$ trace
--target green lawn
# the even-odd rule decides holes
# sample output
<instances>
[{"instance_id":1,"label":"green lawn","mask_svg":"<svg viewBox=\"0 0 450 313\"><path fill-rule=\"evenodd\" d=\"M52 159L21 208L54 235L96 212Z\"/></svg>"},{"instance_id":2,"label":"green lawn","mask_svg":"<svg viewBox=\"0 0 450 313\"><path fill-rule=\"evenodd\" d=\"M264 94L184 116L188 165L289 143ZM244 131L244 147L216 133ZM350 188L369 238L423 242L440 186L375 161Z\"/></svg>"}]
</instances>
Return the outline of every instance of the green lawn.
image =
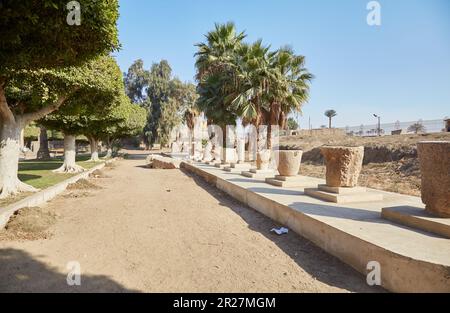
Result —
<instances>
[{"instance_id":1,"label":"green lawn","mask_svg":"<svg viewBox=\"0 0 450 313\"><path fill-rule=\"evenodd\" d=\"M19 162L19 179L24 182L36 188L43 189L47 188L77 174L67 174L53 173L52 170L59 168L63 164L63 160L59 158L48 160L28 160ZM89 156L77 156L77 164L86 169L89 169L101 163L99 162L88 162Z\"/></svg>"},{"instance_id":2,"label":"green lawn","mask_svg":"<svg viewBox=\"0 0 450 313\"><path fill-rule=\"evenodd\" d=\"M20 180L38 189L45 189L77 174L67 174L53 173L52 170L59 168L63 163L62 157L46 160L28 160L19 162L19 172L18 176ZM81 155L77 157L77 164L88 170L102 162L92 162L88 161L90 157L89 155ZM32 193L20 193L20 194L3 199L0 200L0 208L18 201L30 195Z\"/></svg>"}]
</instances>

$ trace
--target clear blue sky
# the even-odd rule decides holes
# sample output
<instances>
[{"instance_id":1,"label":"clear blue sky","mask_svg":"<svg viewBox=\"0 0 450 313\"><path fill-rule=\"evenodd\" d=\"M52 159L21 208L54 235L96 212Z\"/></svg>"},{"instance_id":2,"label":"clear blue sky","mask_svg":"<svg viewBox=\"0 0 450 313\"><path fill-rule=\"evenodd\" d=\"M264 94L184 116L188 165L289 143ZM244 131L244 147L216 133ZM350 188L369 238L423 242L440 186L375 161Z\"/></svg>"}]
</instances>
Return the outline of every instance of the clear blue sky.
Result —
<instances>
[{"instance_id":1,"label":"clear blue sky","mask_svg":"<svg viewBox=\"0 0 450 313\"><path fill-rule=\"evenodd\" d=\"M312 84L310 101L304 106L301 126L306 128L310 117L314 128L328 122L322 113L327 109L334 109L339 113L334 122L336 126L351 126L376 123L372 113L381 114L383 122L410 121L442 118L450 115L450 0L381 0L381 26L369 26L366 22L368 0L131 0L121 0L119 27L122 50L116 55L123 72L138 58L142 58L147 69L155 60L168 59L175 75L186 81L193 81L195 44L203 40L205 33L213 28L215 23L233 21L239 30L245 30L248 35L247 40L252 41L261 38L274 49L287 44L292 46L296 52L306 56L307 67L316 77Z\"/></svg>"}]
</instances>

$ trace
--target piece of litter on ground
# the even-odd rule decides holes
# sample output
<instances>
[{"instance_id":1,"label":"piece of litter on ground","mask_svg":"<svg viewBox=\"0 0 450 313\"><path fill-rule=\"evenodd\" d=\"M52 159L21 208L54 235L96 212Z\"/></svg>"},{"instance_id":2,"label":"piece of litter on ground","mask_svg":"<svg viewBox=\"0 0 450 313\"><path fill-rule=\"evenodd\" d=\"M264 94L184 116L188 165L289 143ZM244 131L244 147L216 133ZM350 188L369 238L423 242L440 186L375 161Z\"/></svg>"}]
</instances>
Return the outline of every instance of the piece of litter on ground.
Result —
<instances>
[{"instance_id":1,"label":"piece of litter on ground","mask_svg":"<svg viewBox=\"0 0 450 313\"><path fill-rule=\"evenodd\" d=\"M289 230L287 228L283 227L277 229L275 228L271 229L271 232L274 232L279 235L286 234L287 234Z\"/></svg>"}]
</instances>

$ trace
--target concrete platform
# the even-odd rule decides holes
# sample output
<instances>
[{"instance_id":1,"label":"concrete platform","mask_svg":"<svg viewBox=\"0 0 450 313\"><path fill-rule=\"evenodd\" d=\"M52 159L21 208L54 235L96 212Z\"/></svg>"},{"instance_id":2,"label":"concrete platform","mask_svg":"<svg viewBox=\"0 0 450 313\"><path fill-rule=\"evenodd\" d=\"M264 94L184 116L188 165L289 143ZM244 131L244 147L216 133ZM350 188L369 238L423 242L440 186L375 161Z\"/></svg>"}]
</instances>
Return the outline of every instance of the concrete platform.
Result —
<instances>
[{"instance_id":1,"label":"concrete platform","mask_svg":"<svg viewBox=\"0 0 450 313\"><path fill-rule=\"evenodd\" d=\"M273 219L275 223L280 224L308 239L325 251L335 256L361 273L361 279L366 280L368 262L375 261L380 264L382 286L390 291L399 292L450 292L450 240L431 233L397 224L381 217L382 208L400 206L424 207L419 197L414 197L367 188L367 192L377 192L383 195L383 201L352 203L345 204L325 202L305 195L303 187L281 188L269 185L262 181L227 172L206 165L182 163L182 168L203 178L208 182L248 206ZM321 179L307 177L314 186L326 183Z\"/></svg>"},{"instance_id":2,"label":"concrete platform","mask_svg":"<svg viewBox=\"0 0 450 313\"><path fill-rule=\"evenodd\" d=\"M399 206L397 207L387 207L382 209L382 217L388 220L407 226L430 232L446 238L450 238L450 218L441 218L433 216L429 214L422 208L407 206Z\"/></svg>"},{"instance_id":3,"label":"concrete platform","mask_svg":"<svg viewBox=\"0 0 450 313\"><path fill-rule=\"evenodd\" d=\"M255 179L260 179L264 180L267 178L274 178L277 173L275 170L263 170L251 169L248 171L242 171L241 174L242 176Z\"/></svg>"},{"instance_id":4,"label":"concrete platform","mask_svg":"<svg viewBox=\"0 0 450 313\"><path fill-rule=\"evenodd\" d=\"M283 187L308 187L312 186L310 180L302 176L290 176L292 177L277 175L273 178L267 178L266 177L265 182L274 186Z\"/></svg>"},{"instance_id":5,"label":"concrete platform","mask_svg":"<svg viewBox=\"0 0 450 313\"><path fill-rule=\"evenodd\" d=\"M369 192L364 188L357 187L353 188L331 187L322 184L315 188L307 188L304 190L305 194L319 199L325 201L336 203L370 202L383 200L383 196L381 193L373 192Z\"/></svg>"},{"instance_id":6,"label":"concrete platform","mask_svg":"<svg viewBox=\"0 0 450 313\"><path fill-rule=\"evenodd\" d=\"M319 190L322 191L339 194L349 194L362 193L367 192L367 188L363 187L358 187L360 186L350 188L346 187L334 187L328 186L324 184L317 185Z\"/></svg>"}]
</instances>

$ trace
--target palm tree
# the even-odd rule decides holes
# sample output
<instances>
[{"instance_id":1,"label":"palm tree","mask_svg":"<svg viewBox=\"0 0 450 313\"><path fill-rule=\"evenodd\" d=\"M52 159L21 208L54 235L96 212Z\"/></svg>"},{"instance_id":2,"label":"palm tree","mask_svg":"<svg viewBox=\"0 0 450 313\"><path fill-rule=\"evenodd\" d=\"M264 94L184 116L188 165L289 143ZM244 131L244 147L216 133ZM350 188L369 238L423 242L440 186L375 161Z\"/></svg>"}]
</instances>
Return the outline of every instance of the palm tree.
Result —
<instances>
[{"instance_id":1,"label":"palm tree","mask_svg":"<svg viewBox=\"0 0 450 313\"><path fill-rule=\"evenodd\" d=\"M215 24L215 29L205 35L206 39L206 42L197 44L198 50L195 54L196 60L195 65L197 69L196 79L201 82L203 78L211 74L223 72L228 70L230 65L235 57L235 53L240 46L243 40L246 36L244 32L237 33L234 23L229 22L225 24Z\"/></svg>"},{"instance_id":2,"label":"palm tree","mask_svg":"<svg viewBox=\"0 0 450 313\"><path fill-rule=\"evenodd\" d=\"M332 118L336 116L337 116L337 112L336 111L331 109L331 110L324 111L326 112L324 114L327 118L328 116L329 122L329 127L331 130L332 126Z\"/></svg>"},{"instance_id":3,"label":"palm tree","mask_svg":"<svg viewBox=\"0 0 450 313\"><path fill-rule=\"evenodd\" d=\"M305 60L304 56L296 55L290 47L284 47L276 51L271 61L270 67L269 84L267 90L267 97L269 104L268 120L269 120L267 140L268 149L271 149L272 144L271 139L272 125L277 125L283 128L286 121L286 116L292 112L301 112L302 106L309 100L309 85L314 76L305 68Z\"/></svg>"},{"instance_id":4,"label":"palm tree","mask_svg":"<svg viewBox=\"0 0 450 313\"><path fill-rule=\"evenodd\" d=\"M198 82L197 91L199 95L198 104L199 108L204 111L209 122L215 123L222 127L225 139L225 125L234 124L237 116L229 107L230 103L225 101L226 96L230 94L234 89L234 78L235 66L234 62L237 51L240 47L245 36L245 32L237 33L234 23L229 22L225 24L216 24L214 30L206 34L206 42L197 44L198 50L195 55L197 72L196 77Z\"/></svg>"}]
</instances>

